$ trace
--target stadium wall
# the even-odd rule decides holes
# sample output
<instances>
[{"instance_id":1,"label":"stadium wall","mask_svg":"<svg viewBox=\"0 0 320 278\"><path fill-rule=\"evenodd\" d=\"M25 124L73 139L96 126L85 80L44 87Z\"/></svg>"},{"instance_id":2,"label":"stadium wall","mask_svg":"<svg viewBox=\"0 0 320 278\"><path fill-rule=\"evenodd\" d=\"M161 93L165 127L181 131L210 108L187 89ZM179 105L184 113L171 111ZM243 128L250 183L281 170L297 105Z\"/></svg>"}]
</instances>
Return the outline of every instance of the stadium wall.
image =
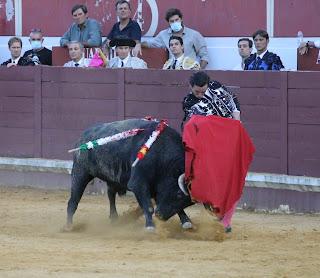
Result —
<instances>
[{"instance_id":1,"label":"stadium wall","mask_svg":"<svg viewBox=\"0 0 320 278\"><path fill-rule=\"evenodd\" d=\"M37 67L0 68L0 156L15 157L31 157L69 160L73 158L67 152L74 144L83 129L97 122L105 122L149 115L159 118L165 118L169 120L170 125L179 130L182 117L181 101L188 91L188 78L192 72L186 71L177 72L157 70L139 70L75 69L39 66ZM242 120L253 140L257 151L250 171L302 176L320 177L320 151L317 140L320 136L320 115L319 72L248 72L226 71L208 71L211 77L222 82L238 94L242 108Z\"/></svg>"}]
</instances>

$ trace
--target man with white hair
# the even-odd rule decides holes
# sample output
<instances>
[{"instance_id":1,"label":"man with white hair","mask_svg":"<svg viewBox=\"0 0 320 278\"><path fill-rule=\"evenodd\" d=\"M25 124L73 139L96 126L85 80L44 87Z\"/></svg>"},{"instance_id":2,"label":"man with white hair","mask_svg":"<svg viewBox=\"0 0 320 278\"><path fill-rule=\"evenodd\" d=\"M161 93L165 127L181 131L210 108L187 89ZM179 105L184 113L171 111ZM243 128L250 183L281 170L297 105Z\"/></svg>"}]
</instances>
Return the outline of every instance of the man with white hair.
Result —
<instances>
[{"instance_id":1,"label":"man with white hair","mask_svg":"<svg viewBox=\"0 0 320 278\"><path fill-rule=\"evenodd\" d=\"M90 60L85 58L84 55L84 47L81 42L73 41L69 43L68 46L69 55L71 59L72 60L64 64L64 67L80 67L85 68L83 67L88 67Z\"/></svg>"}]
</instances>

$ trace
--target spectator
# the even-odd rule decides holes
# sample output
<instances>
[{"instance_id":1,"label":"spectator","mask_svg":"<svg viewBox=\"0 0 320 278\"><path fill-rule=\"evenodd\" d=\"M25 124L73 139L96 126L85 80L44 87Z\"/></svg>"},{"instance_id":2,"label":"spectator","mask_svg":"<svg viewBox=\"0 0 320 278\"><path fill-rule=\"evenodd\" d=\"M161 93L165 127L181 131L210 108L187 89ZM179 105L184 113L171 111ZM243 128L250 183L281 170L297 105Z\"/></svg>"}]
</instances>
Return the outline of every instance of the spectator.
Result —
<instances>
[{"instance_id":1,"label":"spectator","mask_svg":"<svg viewBox=\"0 0 320 278\"><path fill-rule=\"evenodd\" d=\"M117 15L119 19L119 22L115 23L107 37L106 45L109 46L110 41L120 36L124 36L136 41L136 47L132 50L132 54L136 57L139 53L141 56L141 30L139 24L135 21L131 19L131 7L129 2L125 0L120 0L116 2L116 9Z\"/></svg>"},{"instance_id":2,"label":"spectator","mask_svg":"<svg viewBox=\"0 0 320 278\"><path fill-rule=\"evenodd\" d=\"M166 61L166 62L163 67L163 69L185 70L200 69L200 66L198 62L191 58L184 55L184 51L183 42L182 38L179 36L171 36L169 40L169 44L170 50L174 57Z\"/></svg>"},{"instance_id":3,"label":"spectator","mask_svg":"<svg viewBox=\"0 0 320 278\"><path fill-rule=\"evenodd\" d=\"M122 36L114 39L110 41L110 47L116 47L116 51L117 57L112 58L109 62L109 68L124 68L143 69L147 69L147 64L141 59L137 57L132 57L130 54L131 50L135 47L136 43L134 40L127 37Z\"/></svg>"},{"instance_id":4,"label":"spectator","mask_svg":"<svg viewBox=\"0 0 320 278\"><path fill-rule=\"evenodd\" d=\"M33 66L35 65L33 61L30 58L26 57L22 57L21 54L22 46L22 42L20 38L16 37L13 37L9 39L8 43L8 47L11 54L11 58L0 65L5 66L9 67L8 68L16 66Z\"/></svg>"},{"instance_id":5,"label":"spectator","mask_svg":"<svg viewBox=\"0 0 320 278\"><path fill-rule=\"evenodd\" d=\"M68 46L69 55L71 59L72 60L64 64L64 67L83 67L81 68L88 67L91 60L84 58L84 47L81 42L74 41L73 43L73 41L69 43Z\"/></svg>"},{"instance_id":6,"label":"spectator","mask_svg":"<svg viewBox=\"0 0 320 278\"><path fill-rule=\"evenodd\" d=\"M215 115L227 118L232 118L240 121L240 106L236 96L231 92L223 85L216 81L210 81L210 77L203 71L200 71L195 73L191 76L190 81L191 92L184 98L183 103L183 110L185 114L182 125L193 115Z\"/></svg>"},{"instance_id":7,"label":"spectator","mask_svg":"<svg viewBox=\"0 0 320 278\"><path fill-rule=\"evenodd\" d=\"M40 29L32 29L29 36L29 40L32 49L25 52L23 56L23 57L27 57L34 61L35 64L49 65L50 67L52 64L52 51L42 46L44 40L42 32Z\"/></svg>"},{"instance_id":8,"label":"spectator","mask_svg":"<svg viewBox=\"0 0 320 278\"><path fill-rule=\"evenodd\" d=\"M240 38L238 41L238 51L241 58L241 63L240 63L232 70L243 70L245 65L245 60L250 57L252 51L253 41L247 38Z\"/></svg>"},{"instance_id":9,"label":"spectator","mask_svg":"<svg viewBox=\"0 0 320 278\"><path fill-rule=\"evenodd\" d=\"M303 55L307 53L309 48L320 48L320 41L309 41L305 42L302 42L299 47L299 52L302 56Z\"/></svg>"},{"instance_id":10,"label":"spectator","mask_svg":"<svg viewBox=\"0 0 320 278\"><path fill-rule=\"evenodd\" d=\"M269 36L267 32L263 30L257 30L253 35L254 44L257 51L258 52L254 54L245 60L245 66L244 70L274 70L278 71L282 69L284 67L280 58L280 57L273 53L268 51L267 49L269 41Z\"/></svg>"},{"instance_id":11,"label":"spectator","mask_svg":"<svg viewBox=\"0 0 320 278\"><path fill-rule=\"evenodd\" d=\"M208 63L209 58L206 43L202 35L198 32L185 26L183 20L183 15L179 9L172 8L167 11L165 19L169 23L170 27L164 30L160 31L158 35L150 40L142 43L143 46L148 47L167 48L170 54L170 59L174 56L171 51L169 45L169 38L173 35L182 37L184 44L184 54L189 57L195 60L199 60L201 69L204 69Z\"/></svg>"},{"instance_id":12,"label":"spectator","mask_svg":"<svg viewBox=\"0 0 320 278\"><path fill-rule=\"evenodd\" d=\"M72 9L71 13L73 17L74 22L69 28L63 36L60 41L60 46L66 47L70 41L78 41L82 43L84 47L96 47L101 46L102 41L101 36L101 28L100 23L94 19L88 18L87 14L88 12L86 5L82 5L76 4Z\"/></svg>"}]
</instances>

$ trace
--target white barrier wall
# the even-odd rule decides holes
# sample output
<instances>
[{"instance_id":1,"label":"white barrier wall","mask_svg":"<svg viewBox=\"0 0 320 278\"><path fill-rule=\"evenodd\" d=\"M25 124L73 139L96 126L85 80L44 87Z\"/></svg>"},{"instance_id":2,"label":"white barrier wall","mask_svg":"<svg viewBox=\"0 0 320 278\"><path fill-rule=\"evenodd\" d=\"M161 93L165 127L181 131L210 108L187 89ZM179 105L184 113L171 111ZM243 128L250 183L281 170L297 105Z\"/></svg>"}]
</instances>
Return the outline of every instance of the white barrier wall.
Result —
<instances>
[{"instance_id":1,"label":"white barrier wall","mask_svg":"<svg viewBox=\"0 0 320 278\"><path fill-rule=\"evenodd\" d=\"M238 37L216 37L214 38L206 38L206 40L208 47L210 59L207 69L220 70L232 70L240 61L240 57L238 54L237 45ZM286 70L297 70L297 59L296 54L297 42L297 38L270 38L269 50L279 55L284 65ZM7 45L8 39L11 37L5 36L0 36L0 63L10 58ZM44 43L45 46L50 49L54 46L58 46L60 37L46 37ZM28 37L22 37L23 45L23 52L29 49L30 43L29 45ZM316 38L305 38L305 41L318 39Z\"/></svg>"}]
</instances>

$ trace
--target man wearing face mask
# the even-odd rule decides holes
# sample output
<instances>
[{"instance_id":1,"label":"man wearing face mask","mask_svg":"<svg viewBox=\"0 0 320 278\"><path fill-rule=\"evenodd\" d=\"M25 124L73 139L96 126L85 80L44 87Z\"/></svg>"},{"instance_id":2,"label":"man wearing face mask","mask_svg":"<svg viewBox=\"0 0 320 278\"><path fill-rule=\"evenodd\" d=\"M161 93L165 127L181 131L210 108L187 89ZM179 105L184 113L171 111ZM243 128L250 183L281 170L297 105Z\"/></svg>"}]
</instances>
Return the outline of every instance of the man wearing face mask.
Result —
<instances>
[{"instance_id":1,"label":"man wearing face mask","mask_svg":"<svg viewBox=\"0 0 320 278\"><path fill-rule=\"evenodd\" d=\"M30 33L29 40L32 49L25 52L23 56L23 57L27 57L29 58L37 65L41 64L42 65L47 65L51 66L52 64L52 51L44 47L43 46L43 42L44 40L42 32L40 29L32 29Z\"/></svg>"},{"instance_id":2,"label":"man wearing face mask","mask_svg":"<svg viewBox=\"0 0 320 278\"><path fill-rule=\"evenodd\" d=\"M201 69L204 69L207 65L209 60L207 46L205 41L202 35L198 32L185 26L183 20L183 16L180 10L175 8L172 8L167 11L166 16L166 20L169 24L169 28L166 29L159 32L157 36L148 41L144 41L142 44L144 47L167 48L170 54L170 58L173 58L173 54L170 49L169 40L172 35L182 37L184 45L184 54L189 57L195 60L199 61Z\"/></svg>"}]
</instances>

